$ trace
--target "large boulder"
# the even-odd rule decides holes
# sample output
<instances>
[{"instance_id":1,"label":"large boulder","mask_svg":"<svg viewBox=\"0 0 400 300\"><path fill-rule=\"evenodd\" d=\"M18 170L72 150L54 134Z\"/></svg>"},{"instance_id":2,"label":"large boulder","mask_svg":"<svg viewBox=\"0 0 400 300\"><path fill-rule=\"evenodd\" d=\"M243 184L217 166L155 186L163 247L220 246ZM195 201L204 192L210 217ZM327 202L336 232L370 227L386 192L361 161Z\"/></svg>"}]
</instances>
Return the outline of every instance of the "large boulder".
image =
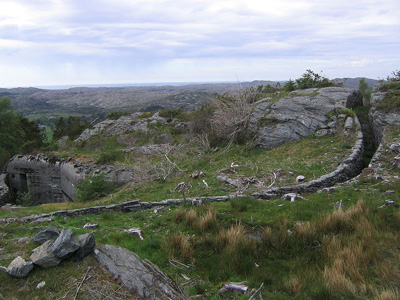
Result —
<instances>
[{"instance_id":1,"label":"large boulder","mask_svg":"<svg viewBox=\"0 0 400 300\"><path fill-rule=\"evenodd\" d=\"M358 98L353 94L353 90L339 87L327 87L327 88L299 90L292 92L287 96L272 104L267 101L261 102L256 106L253 113L252 120L263 118L267 121L265 125L260 124L260 129L258 130L259 144L262 147L267 149L275 147L285 143L295 141L307 136L314 134L318 129L327 127L327 125L333 121L328 117L329 113L337 111L340 108L344 108L348 104L356 103ZM357 98L353 101L347 101L351 98Z\"/></svg>"},{"instance_id":2,"label":"large boulder","mask_svg":"<svg viewBox=\"0 0 400 300\"><path fill-rule=\"evenodd\" d=\"M54 255L51 248L54 242L53 240L49 240L45 242L45 243L38 247L34 249L32 254L30 258L34 264L44 268L56 266L62 261Z\"/></svg>"},{"instance_id":3,"label":"large boulder","mask_svg":"<svg viewBox=\"0 0 400 300\"><path fill-rule=\"evenodd\" d=\"M18 256L10 263L6 271L8 275L19 278L23 278L27 276L28 274L34 267L33 263L29 261L28 262L24 260L21 256Z\"/></svg>"},{"instance_id":4,"label":"large boulder","mask_svg":"<svg viewBox=\"0 0 400 300\"><path fill-rule=\"evenodd\" d=\"M65 230L63 229L58 237L55 241L51 248L52 251L55 256L60 259L64 259L69 257L80 248L80 243L78 238L73 231L69 229Z\"/></svg>"},{"instance_id":5,"label":"large boulder","mask_svg":"<svg viewBox=\"0 0 400 300\"><path fill-rule=\"evenodd\" d=\"M41 231L33 237L32 241L42 244L49 240L56 240L58 237L60 233L60 229L57 228L52 226Z\"/></svg>"},{"instance_id":6,"label":"large boulder","mask_svg":"<svg viewBox=\"0 0 400 300\"><path fill-rule=\"evenodd\" d=\"M137 291L139 296L148 299L170 299L179 300L188 299L183 293L179 291L179 287L166 275L161 271L157 267L147 260L142 260L134 253L124 248L108 245L107 245L95 250L95 255L98 261L103 265L128 288Z\"/></svg>"},{"instance_id":7,"label":"large boulder","mask_svg":"<svg viewBox=\"0 0 400 300\"><path fill-rule=\"evenodd\" d=\"M79 235L78 238L80 246L80 247L75 253L72 258L74 261L78 261L82 259L94 251L95 245L95 238L93 233L86 233L88 234Z\"/></svg>"}]
</instances>

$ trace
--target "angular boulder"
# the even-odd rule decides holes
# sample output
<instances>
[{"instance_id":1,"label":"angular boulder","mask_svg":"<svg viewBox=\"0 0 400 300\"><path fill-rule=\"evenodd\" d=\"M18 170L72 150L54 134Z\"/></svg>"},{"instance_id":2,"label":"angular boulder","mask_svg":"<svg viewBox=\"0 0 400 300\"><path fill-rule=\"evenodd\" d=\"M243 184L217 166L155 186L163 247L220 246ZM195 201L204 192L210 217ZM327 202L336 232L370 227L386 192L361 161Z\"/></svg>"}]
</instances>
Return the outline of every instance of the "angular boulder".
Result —
<instances>
[{"instance_id":1,"label":"angular boulder","mask_svg":"<svg viewBox=\"0 0 400 300\"><path fill-rule=\"evenodd\" d=\"M55 266L56 266L62 261L54 255L52 251L52 246L54 242L53 240L49 240L45 242L45 243L38 247L34 249L32 254L30 258L34 264L44 268Z\"/></svg>"},{"instance_id":2,"label":"angular boulder","mask_svg":"<svg viewBox=\"0 0 400 300\"><path fill-rule=\"evenodd\" d=\"M29 273L34 267L33 263L30 261L26 261L20 256L18 256L10 263L6 271L7 274L11 276L19 278L23 278L27 276Z\"/></svg>"},{"instance_id":3,"label":"angular boulder","mask_svg":"<svg viewBox=\"0 0 400 300\"><path fill-rule=\"evenodd\" d=\"M88 234L79 235L78 238L80 244L80 248L76 251L72 258L74 261L78 261L82 259L94 251L95 245L95 238L93 233L86 233Z\"/></svg>"},{"instance_id":4,"label":"angular boulder","mask_svg":"<svg viewBox=\"0 0 400 300\"><path fill-rule=\"evenodd\" d=\"M189 298L180 291L179 286L178 286L166 275L148 260L142 260L134 253L124 248L108 245L107 245L95 250L95 258L104 266L127 287L136 291L140 297L148 299L164 299L185 300Z\"/></svg>"},{"instance_id":5,"label":"angular boulder","mask_svg":"<svg viewBox=\"0 0 400 300\"><path fill-rule=\"evenodd\" d=\"M69 257L73 255L73 253L79 249L80 245L78 238L73 231L69 229L65 230L63 229L58 237L54 242L54 243L51 248L52 251L55 256L60 259L64 259Z\"/></svg>"},{"instance_id":6,"label":"angular boulder","mask_svg":"<svg viewBox=\"0 0 400 300\"><path fill-rule=\"evenodd\" d=\"M39 233L34 236L32 240L35 242L42 244L48 240L55 240L58 238L60 231L61 230L57 228L52 226L41 231Z\"/></svg>"}]
</instances>

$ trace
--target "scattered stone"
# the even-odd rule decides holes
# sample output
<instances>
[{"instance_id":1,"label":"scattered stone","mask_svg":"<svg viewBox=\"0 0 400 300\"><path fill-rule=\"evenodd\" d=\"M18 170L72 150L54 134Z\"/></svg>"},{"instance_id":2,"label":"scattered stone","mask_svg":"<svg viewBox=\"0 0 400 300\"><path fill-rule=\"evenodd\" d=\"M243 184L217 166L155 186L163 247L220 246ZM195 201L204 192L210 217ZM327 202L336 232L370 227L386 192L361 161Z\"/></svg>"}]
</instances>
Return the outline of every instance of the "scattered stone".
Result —
<instances>
[{"instance_id":1,"label":"scattered stone","mask_svg":"<svg viewBox=\"0 0 400 300\"><path fill-rule=\"evenodd\" d=\"M7 233L0 233L0 238L6 238L7 237Z\"/></svg>"},{"instance_id":2,"label":"scattered stone","mask_svg":"<svg viewBox=\"0 0 400 300\"><path fill-rule=\"evenodd\" d=\"M53 240L49 240L45 242L45 243L38 247L34 249L32 254L30 258L34 264L44 268L56 266L62 261L54 255L51 249L54 242Z\"/></svg>"},{"instance_id":3,"label":"scattered stone","mask_svg":"<svg viewBox=\"0 0 400 300\"><path fill-rule=\"evenodd\" d=\"M36 287L36 289L40 289L44 287L46 284L46 283L47 282L43 281L39 283L38 283Z\"/></svg>"},{"instance_id":4,"label":"scattered stone","mask_svg":"<svg viewBox=\"0 0 400 300\"><path fill-rule=\"evenodd\" d=\"M85 229L95 229L99 227L99 224L93 223L87 223L82 227Z\"/></svg>"},{"instance_id":5,"label":"scattered stone","mask_svg":"<svg viewBox=\"0 0 400 300\"><path fill-rule=\"evenodd\" d=\"M19 278L23 278L27 276L29 273L34 267L33 263L29 261L30 262L26 262L21 256L18 256L10 263L6 271L8 275Z\"/></svg>"},{"instance_id":6,"label":"scattered stone","mask_svg":"<svg viewBox=\"0 0 400 300\"><path fill-rule=\"evenodd\" d=\"M7 272L7 268L3 266L0 266L0 272Z\"/></svg>"},{"instance_id":7,"label":"scattered stone","mask_svg":"<svg viewBox=\"0 0 400 300\"><path fill-rule=\"evenodd\" d=\"M20 238L12 239L11 241L17 244L21 245L25 245L31 242L33 240L29 237L22 237L24 238Z\"/></svg>"},{"instance_id":8,"label":"scattered stone","mask_svg":"<svg viewBox=\"0 0 400 300\"><path fill-rule=\"evenodd\" d=\"M330 132L329 131L328 129L321 129L315 132L315 136L321 137L326 135Z\"/></svg>"},{"instance_id":9,"label":"scattered stone","mask_svg":"<svg viewBox=\"0 0 400 300\"><path fill-rule=\"evenodd\" d=\"M283 196L282 196L281 200L290 200L291 203L294 203L297 199L306 200L307 202L307 199L298 194L294 193L288 193Z\"/></svg>"},{"instance_id":10,"label":"scattered stone","mask_svg":"<svg viewBox=\"0 0 400 300\"><path fill-rule=\"evenodd\" d=\"M304 177L306 176L300 175L296 177L296 182L299 182L297 183L305 181L306 178Z\"/></svg>"},{"instance_id":11,"label":"scattered stone","mask_svg":"<svg viewBox=\"0 0 400 300\"><path fill-rule=\"evenodd\" d=\"M88 234L79 235L78 238L80 246L80 247L75 253L73 256L73 261L78 261L82 259L93 252L95 247L95 238L93 233L86 233Z\"/></svg>"},{"instance_id":12,"label":"scattered stone","mask_svg":"<svg viewBox=\"0 0 400 300\"><path fill-rule=\"evenodd\" d=\"M80 246L79 239L78 239L73 231L69 229L65 230L63 229L58 237L52 246L52 251L56 257L60 259L64 259L70 256L76 251L78 250Z\"/></svg>"},{"instance_id":13,"label":"scattered stone","mask_svg":"<svg viewBox=\"0 0 400 300\"><path fill-rule=\"evenodd\" d=\"M354 119L351 117L347 117L345 121L344 128L346 130L351 130L353 127L354 123Z\"/></svg>"},{"instance_id":14,"label":"scattered stone","mask_svg":"<svg viewBox=\"0 0 400 300\"><path fill-rule=\"evenodd\" d=\"M201 171L199 172L200 171L197 171L193 172L190 176L191 178L196 179L202 177L206 176L205 175L205 173Z\"/></svg>"},{"instance_id":15,"label":"scattered stone","mask_svg":"<svg viewBox=\"0 0 400 300\"><path fill-rule=\"evenodd\" d=\"M387 200L386 199L383 205L378 207L379 209L384 207L387 206L392 205L396 205L395 201L394 201L390 199Z\"/></svg>"},{"instance_id":16,"label":"scattered stone","mask_svg":"<svg viewBox=\"0 0 400 300\"><path fill-rule=\"evenodd\" d=\"M35 235L32 240L35 242L43 244L45 242L49 240L54 240L58 238L60 231L58 228L54 227L49 227Z\"/></svg>"},{"instance_id":17,"label":"scattered stone","mask_svg":"<svg viewBox=\"0 0 400 300\"><path fill-rule=\"evenodd\" d=\"M130 228L132 229L123 230L124 234L125 233L136 235L141 239L139 240L143 240L144 239L143 236L142 237L143 231L141 229L137 228Z\"/></svg>"},{"instance_id":18,"label":"scattered stone","mask_svg":"<svg viewBox=\"0 0 400 300\"><path fill-rule=\"evenodd\" d=\"M48 222L52 222L54 221L53 218L39 218L39 219L32 221L31 224L38 224Z\"/></svg>"},{"instance_id":19,"label":"scattered stone","mask_svg":"<svg viewBox=\"0 0 400 300\"><path fill-rule=\"evenodd\" d=\"M176 300L187 300L189 298L181 292L179 286L175 284L172 280L148 260L142 260L134 253L124 248L110 245L107 245L95 250L95 258L104 266L128 288L137 291L138 295L141 297L149 299L161 299L168 298Z\"/></svg>"},{"instance_id":20,"label":"scattered stone","mask_svg":"<svg viewBox=\"0 0 400 300\"><path fill-rule=\"evenodd\" d=\"M246 293L248 290L247 282L227 282L223 284L223 285L219 290L219 292L226 292L230 291Z\"/></svg>"},{"instance_id":21,"label":"scattered stone","mask_svg":"<svg viewBox=\"0 0 400 300\"><path fill-rule=\"evenodd\" d=\"M386 195L390 195L395 193L395 191L393 190L388 190L383 194Z\"/></svg>"},{"instance_id":22,"label":"scattered stone","mask_svg":"<svg viewBox=\"0 0 400 300\"><path fill-rule=\"evenodd\" d=\"M396 143L398 144L393 144L389 146L390 150L394 152L400 152L400 143Z\"/></svg>"},{"instance_id":23,"label":"scattered stone","mask_svg":"<svg viewBox=\"0 0 400 300\"><path fill-rule=\"evenodd\" d=\"M237 188L239 188L241 187L241 183L240 180L236 179L232 179L226 176L220 176L222 175L218 176L217 177L217 181L221 183L227 183Z\"/></svg>"}]
</instances>

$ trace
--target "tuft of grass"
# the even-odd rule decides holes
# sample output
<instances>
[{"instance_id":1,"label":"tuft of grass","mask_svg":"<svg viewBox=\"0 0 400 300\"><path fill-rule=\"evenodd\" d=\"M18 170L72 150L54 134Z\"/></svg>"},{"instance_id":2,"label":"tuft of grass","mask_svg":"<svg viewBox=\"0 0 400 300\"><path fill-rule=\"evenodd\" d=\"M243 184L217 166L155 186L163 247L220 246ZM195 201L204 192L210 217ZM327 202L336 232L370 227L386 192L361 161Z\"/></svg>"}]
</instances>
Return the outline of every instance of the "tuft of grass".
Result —
<instances>
[{"instance_id":1,"label":"tuft of grass","mask_svg":"<svg viewBox=\"0 0 400 300\"><path fill-rule=\"evenodd\" d=\"M186 225L192 228L195 228L197 224L197 220L198 218L196 210L192 209L191 209L186 213L185 218L185 225Z\"/></svg>"},{"instance_id":2,"label":"tuft of grass","mask_svg":"<svg viewBox=\"0 0 400 300\"><path fill-rule=\"evenodd\" d=\"M217 212L214 206L210 206L207 212L204 216L201 216L198 222L198 228L202 231L210 230L211 229L215 229L217 226Z\"/></svg>"},{"instance_id":3,"label":"tuft of grass","mask_svg":"<svg viewBox=\"0 0 400 300\"><path fill-rule=\"evenodd\" d=\"M164 247L165 251L172 257L176 259L182 259L187 260L192 258L193 256L194 250L189 240L189 237L185 235L182 233L176 233L165 240Z\"/></svg>"}]
</instances>

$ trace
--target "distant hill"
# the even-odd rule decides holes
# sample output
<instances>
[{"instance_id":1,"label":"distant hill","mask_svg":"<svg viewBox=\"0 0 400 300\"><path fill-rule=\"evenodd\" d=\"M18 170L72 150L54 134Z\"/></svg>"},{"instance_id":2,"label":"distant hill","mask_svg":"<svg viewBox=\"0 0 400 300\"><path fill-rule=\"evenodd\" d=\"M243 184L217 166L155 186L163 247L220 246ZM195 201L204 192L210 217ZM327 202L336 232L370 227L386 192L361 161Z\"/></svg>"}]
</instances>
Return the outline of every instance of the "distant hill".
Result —
<instances>
[{"instance_id":1,"label":"distant hill","mask_svg":"<svg viewBox=\"0 0 400 300\"><path fill-rule=\"evenodd\" d=\"M78 113L90 117L94 117L103 116L109 112L114 111L148 111L158 109L174 109L181 108L186 111L195 110L205 103L209 102L216 94L247 87L270 84L274 85L278 83L277 81L262 81L257 81L238 83L209 83L201 84L138 86L110 87L76 87L65 89L14 88L10 89L4 89L0 88L0 97L6 96L11 98L15 111L24 115L45 114L74 114ZM338 78L333 81L342 82L344 87L357 89L361 78ZM372 86L379 80L366 79L367 83Z\"/></svg>"},{"instance_id":2,"label":"distant hill","mask_svg":"<svg viewBox=\"0 0 400 300\"><path fill-rule=\"evenodd\" d=\"M273 84L276 82L268 81L253 81L255 82L235 83L200 84L153 86L100 87L77 87L66 89L59 89L55 90L34 88L22 88L0 89L0 97L7 97L11 98L15 111L24 115L30 115L38 113L72 113L78 113L86 115L94 115L105 114L111 111L145 111L157 109L172 109L181 108L186 111L195 110L205 103L209 102L217 93L222 93L242 87L256 86L262 84Z\"/></svg>"}]
</instances>

